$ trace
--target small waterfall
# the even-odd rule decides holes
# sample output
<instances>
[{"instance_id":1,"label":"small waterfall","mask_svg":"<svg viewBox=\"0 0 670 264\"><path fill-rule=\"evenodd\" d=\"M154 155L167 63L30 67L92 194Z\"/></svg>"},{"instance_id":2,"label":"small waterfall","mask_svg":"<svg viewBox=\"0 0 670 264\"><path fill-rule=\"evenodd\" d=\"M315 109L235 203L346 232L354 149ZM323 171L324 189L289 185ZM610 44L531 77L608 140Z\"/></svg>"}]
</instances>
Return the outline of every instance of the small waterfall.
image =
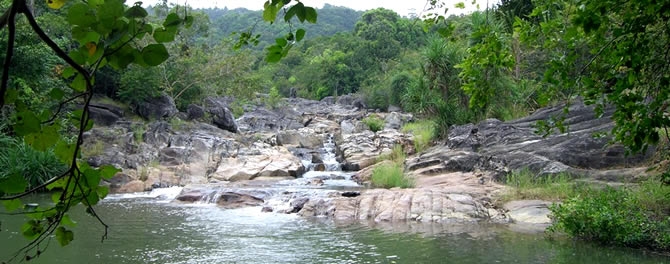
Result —
<instances>
[{"instance_id":1,"label":"small waterfall","mask_svg":"<svg viewBox=\"0 0 670 264\"><path fill-rule=\"evenodd\" d=\"M325 166L325 171L341 171L341 164L337 161L336 156L336 149L337 147L335 143L333 134L329 134L329 135L322 149L322 159Z\"/></svg>"}]
</instances>

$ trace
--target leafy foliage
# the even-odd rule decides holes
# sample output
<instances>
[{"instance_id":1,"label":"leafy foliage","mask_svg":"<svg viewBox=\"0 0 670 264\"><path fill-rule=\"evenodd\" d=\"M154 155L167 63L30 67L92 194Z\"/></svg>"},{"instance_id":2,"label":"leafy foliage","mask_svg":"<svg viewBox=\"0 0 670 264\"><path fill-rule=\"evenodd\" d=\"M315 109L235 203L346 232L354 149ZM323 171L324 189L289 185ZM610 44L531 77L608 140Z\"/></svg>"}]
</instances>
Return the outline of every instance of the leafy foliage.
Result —
<instances>
[{"instance_id":1,"label":"leafy foliage","mask_svg":"<svg viewBox=\"0 0 670 264\"><path fill-rule=\"evenodd\" d=\"M634 247L643 247L661 250L670 249L670 219L666 215L659 219L655 219L638 195L646 192L644 185L640 190L606 188L602 190L590 190L583 195L572 198L550 208L552 212L555 222L550 230L557 231L563 231L573 236L606 244Z\"/></svg>"},{"instance_id":2,"label":"leafy foliage","mask_svg":"<svg viewBox=\"0 0 670 264\"><path fill-rule=\"evenodd\" d=\"M40 26L25 1L14 0L3 16L0 28L7 26L8 30L0 91L0 108L8 115L3 115L2 123L10 126L6 129L2 129L5 143L10 142L3 156L9 163L2 163L11 167L2 170L13 174L4 176L0 197L7 211L13 212L22 207L20 198L45 188L56 193L52 196L53 206L42 206L22 212L30 219L22 228L22 234L33 241L21 250L29 261L34 248L40 249L44 240L54 233L60 245L67 245L75 236L66 226L72 224L67 213L69 209L81 203L87 207L87 212L98 219L106 227L93 208L109 191L107 187L99 186L100 180L112 178L118 170L110 166L93 168L80 158L80 149L84 132L91 129L93 124L89 115L89 104L93 94L94 77L97 70L106 65L122 70L132 63L144 67L155 66L165 61L169 56L163 43L172 39L179 27L189 24L189 16L181 17L174 13L168 14L161 25L150 24L147 20L147 12L139 4L128 7L119 0L93 1L51 1L48 6L52 8L62 8L74 42L71 50L63 50ZM46 104L41 107L28 107L32 96L18 96L21 86L8 86L10 78L16 71L10 71L16 64L11 63L16 51L17 29L23 34L32 31L59 58L68 65L58 67L56 72L68 82L69 87L55 86L46 93L48 102L55 102L54 106ZM25 16L25 21L15 19L19 15ZM8 140L8 133L15 137ZM108 233L105 228L104 239Z\"/></svg>"}]
</instances>

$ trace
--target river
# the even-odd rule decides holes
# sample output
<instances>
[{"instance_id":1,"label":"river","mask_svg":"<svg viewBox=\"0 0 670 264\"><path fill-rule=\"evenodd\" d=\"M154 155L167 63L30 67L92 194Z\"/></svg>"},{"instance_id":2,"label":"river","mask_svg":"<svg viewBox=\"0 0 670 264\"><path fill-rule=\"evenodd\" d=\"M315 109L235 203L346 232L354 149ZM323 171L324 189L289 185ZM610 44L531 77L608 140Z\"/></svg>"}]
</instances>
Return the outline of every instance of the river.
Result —
<instances>
[{"instance_id":1,"label":"river","mask_svg":"<svg viewBox=\"0 0 670 264\"><path fill-rule=\"evenodd\" d=\"M211 204L186 205L169 202L169 195L147 195L112 195L98 204L97 211L110 227L109 239L100 243L103 228L79 208L73 211L73 218L79 223L75 228L75 239L70 246L61 248L53 238L45 254L30 263L597 263L670 263L670 258L638 250L606 247L562 238L548 239L544 234L515 232L506 226L479 224L424 224L408 222L396 223L336 223L330 220L302 218L294 214L262 213L260 207L226 210ZM2 230L0 234L0 260L6 260L26 242L17 230L23 221L23 217L2 215Z\"/></svg>"}]
</instances>

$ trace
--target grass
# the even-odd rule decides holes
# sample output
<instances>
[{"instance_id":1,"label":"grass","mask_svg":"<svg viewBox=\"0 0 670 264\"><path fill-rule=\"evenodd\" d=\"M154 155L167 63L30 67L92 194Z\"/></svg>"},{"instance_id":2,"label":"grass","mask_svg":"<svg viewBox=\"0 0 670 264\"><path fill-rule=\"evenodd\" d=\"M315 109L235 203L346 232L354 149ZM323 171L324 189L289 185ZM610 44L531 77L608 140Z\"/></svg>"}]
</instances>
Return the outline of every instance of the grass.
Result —
<instances>
[{"instance_id":1,"label":"grass","mask_svg":"<svg viewBox=\"0 0 670 264\"><path fill-rule=\"evenodd\" d=\"M144 137L145 130L144 125L140 123L141 124L134 124L132 127L133 136L135 140L135 143L138 144L143 141Z\"/></svg>"},{"instance_id":2,"label":"grass","mask_svg":"<svg viewBox=\"0 0 670 264\"><path fill-rule=\"evenodd\" d=\"M389 160L394 162L398 164L403 164L406 158L405 152L404 151L401 145L395 145L393 148L391 153L388 153L381 155L377 158L377 162L379 162L385 160Z\"/></svg>"},{"instance_id":3,"label":"grass","mask_svg":"<svg viewBox=\"0 0 670 264\"><path fill-rule=\"evenodd\" d=\"M0 180L9 178L13 176L22 176L27 182L26 189L41 185L48 180L53 177L61 174L67 170L67 166L59 160L51 150L43 151L39 151L34 149L20 140L2 134L0 137Z\"/></svg>"},{"instance_id":4,"label":"grass","mask_svg":"<svg viewBox=\"0 0 670 264\"><path fill-rule=\"evenodd\" d=\"M411 133L414 137L414 146L417 153L419 153L423 151L429 147L436 133L436 126L434 122L429 120L423 120L419 121L405 124L402 128L402 133Z\"/></svg>"},{"instance_id":5,"label":"grass","mask_svg":"<svg viewBox=\"0 0 670 264\"><path fill-rule=\"evenodd\" d=\"M96 140L95 143L91 144L87 144L86 146L82 146L81 150L81 154L85 157L92 157L101 155L105 152L104 151L105 144L101 141Z\"/></svg>"},{"instance_id":6,"label":"grass","mask_svg":"<svg viewBox=\"0 0 670 264\"><path fill-rule=\"evenodd\" d=\"M175 130L182 131L189 129L192 127L192 123L188 122L177 117L172 117L169 122L171 128Z\"/></svg>"},{"instance_id":7,"label":"grass","mask_svg":"<svg viewBox=\"0 0 670 264\"><path fill-rule=\"evenodd\" d=\"M534 173L526 169L525 170L515 171L507 175L503 183L510 187L501 197L502 202L505 202L514 200L535 199L551 201L558 201L575 196L580 192L580 186L575 185L575 183L571 181L572 177L565 173L543 176L539 177Z\"/></svg>"},{"instance_id":8,"label":"grass","mask_svg":"<svg viewBox=\"0 0 670 264\"><path fill-rule=\"evenodd\" d=\"M382 130L384 126L384 120L379 117L380 116L375 115L371 115L361 120L363 123L367 125L372 132L377 132Z\"/></svg>"},{"instance_id":9,"label":"grass","mask_svg":"<svg viewBox=\"0 0 670 264\"><path fill-rule=\"evenodd\" d=\"M373 186L381 188L391 188L395 187L406 188L410 188L414 187L414 183L411 178L406 176L403 171L402 165L395 163L390 164L383 164L375 168L372 175L371 180Z\"/></svg>"}]
</instances>

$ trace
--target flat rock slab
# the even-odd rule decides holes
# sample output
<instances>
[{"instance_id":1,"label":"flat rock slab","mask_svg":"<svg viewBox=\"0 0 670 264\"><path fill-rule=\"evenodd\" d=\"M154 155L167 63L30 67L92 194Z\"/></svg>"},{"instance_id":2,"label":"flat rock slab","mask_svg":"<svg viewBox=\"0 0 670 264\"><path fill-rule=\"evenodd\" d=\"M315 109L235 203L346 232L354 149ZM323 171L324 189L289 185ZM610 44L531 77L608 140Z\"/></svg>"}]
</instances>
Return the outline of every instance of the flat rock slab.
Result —
<instances>
[{"instance_id":1,"label":"flat rock slab","mask_svg":"<svg viewBox=\"0 0 670 264\"><path fill-rule=\"evenodd\" d=\"M512 201L507 203L503 206L506 211L507 209L507 215L510 220L516 223L534 224L541 225L547 225L551 224L551 220L549 217L550 211L548 207L553 203L549 202L540 200L519 200L517 201Z\"/></svg>"}]
</instances>

